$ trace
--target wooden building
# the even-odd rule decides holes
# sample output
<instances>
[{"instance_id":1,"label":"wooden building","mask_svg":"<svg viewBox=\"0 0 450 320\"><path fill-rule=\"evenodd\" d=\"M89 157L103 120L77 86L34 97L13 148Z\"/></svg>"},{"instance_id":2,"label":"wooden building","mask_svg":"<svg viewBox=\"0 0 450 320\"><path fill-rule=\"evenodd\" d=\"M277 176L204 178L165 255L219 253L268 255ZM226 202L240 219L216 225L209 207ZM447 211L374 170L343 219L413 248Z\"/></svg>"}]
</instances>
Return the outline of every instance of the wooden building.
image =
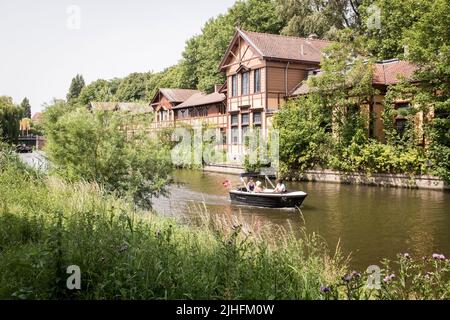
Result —
<instances>
[{"instance_id":1,"label":"wooden building","mask_svg":"<svg viewBox=\"0 0 450 320\"><path fill-rule=\"evenodd\" d=\"M264 135L267 135L268 129L272 127L272 117L286 100L289 95L307 76L309 71L319 68L323 49L332 43L331 42L310 38L291 37L269 34L250 32L238 29L235 34L220 64L220 70L226 74L228 91L227 101L228 119L228 132L229 156L231 160L241 160L245 151L244 142L244 137L249 128L260 128Z\"/></svg>"},{"instance_id":2,"label":"wooden building","mask_svg":"<svg viewBox=\"0 0 450 320\"><path fill-rule=\"evenodd\" d=\"M175 126L175 113L174 108L184 102L188 99L195 94L199 94L200 92L196 90L183 89L161 88L156 93L150 103L150 107L151 106L155 114L154 121L152 127L154 129L159 129L171 127Z\"/></svg>"},{"instance_id":3,"label":"wooden building","mask_svg":"<svg viewBox=\"0 0 450 320\"><path fill-rule=\"evenodd\" d=\"M398 84L402 79L411 80L414 72L417 69L416 66L409 62L396 59L375 62L372 82L375 89L377 89L378 94L369 98L367 103L360 106L362 112L367 115L367 133L369 137L374 138L380 141L384 141L384 129L382 119L382 115L384 108L385 96L389 87ZM307 85L306 81L302 81L289 95L290 98L293 98L310 93L311 89ZM397 116L393 121L396 126L398 131L402 131L405 127L407 119L401 116ZM413 107L408 100L399 100L394 102L395 109L403 109ZM422 125L429 115L424 115L422 111L416 115L418 124L416 129L423 132ZM322 72L318 69L310 72L309 76L316 76ZM422 139L417 144L425 144L424 140ZM423 136L423 134L418 136Z\"/></svg>"}]
</instances>

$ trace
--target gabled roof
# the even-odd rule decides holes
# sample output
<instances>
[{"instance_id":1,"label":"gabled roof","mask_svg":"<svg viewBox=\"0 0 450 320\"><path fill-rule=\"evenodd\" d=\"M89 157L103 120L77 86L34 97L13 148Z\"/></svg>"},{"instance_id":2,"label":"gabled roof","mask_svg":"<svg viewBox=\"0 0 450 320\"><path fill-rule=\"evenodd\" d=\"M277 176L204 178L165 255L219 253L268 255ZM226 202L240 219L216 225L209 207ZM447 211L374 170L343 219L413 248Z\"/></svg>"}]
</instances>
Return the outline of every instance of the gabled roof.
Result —
<instances>
[{"instance_id":1,"label":"gabled roof","mask_svg":"<svg viewBox=\"0 0 450 320\"><path fill-rule=\"evenodd\" d=\"M136 114L143 113L149 113L153 112L153 109L145 105L137 103L119 102L92 102L88 105L91 110L114 111L121 111L128 112Z\"/></svg>"},{"instance_id":2,"label":"gabled roof","mask_svg":"<svg viewBox=\"0 0 450 320\"><path fill-rule=\"evenodd\" d=\"M150 104L153 104L157 98L159 94L160 93L170 101L168 102L175 103L180 103L185 101L193 95L200 92L200 91L196 90L186 89L180 89L164 88L160 88L153 98Z\"/></svg>"},{"instance_id":3,"label":"gabled roof","mask_svg":"<svg viewBox=\"0 0 450 320\"><path fill-rule=\"evenodd\" d=\"M417 67L413 64L409 62L396 59L391 59L393 60L389 60L378 62L375 65L373 84L389 85L396 84L400 82L400 78L404 78L407 80L412 80L413 73L417 70Z\"/></svg>"},{"instance_id":4,"label":"gabled roof","mask_svg":"<svg viewBox=\"0 0 450 320\"><path fill-rule=\"evenodd\" d=\"M317 64L321 62L323 49L332 44L330 41L289 36L285 36L265 33L261 33L245 31L238 29L220 64L220 69L223 69L226 61L237 41L241 37L259 54L261 58L275 60L295 61L315 63Z\"/></svg>"},{"instance_id":5,"label":"gabled roof","mask_svg":"<svg viewBox=\"0 0 450 320\"><path fill-rule=\"evenodd\" d=\"M210 94L200 93L202 92L192 95L191 97L181 104L175 107L174 109L186 108L191 107L207 105L219 103L223 102L226 98L225 94L216 92Z\"/></svg>"},{"instance_id":6,"label":"gabled roof","mask_svg":"<svg viewBox=\"0 0 450 320\"><path fill-rule=\"evenodd\" d=\"M114 111L118 110L117 102L90 102L89 106L91 110L97 110L110 111Z\"/></svg>"},{"instance_id":7,"label":"gabled roof","mask_svg":"<svg viewBox=\"0 0 450 320\"><path fill-rule=\"evenodd\" d=\"M117 102L117 107L120 111L129 112L135 114L139 114L152 113L153 109L150 107L143 104L137 103L129 103L119 102L118 104Z\"/></svg>"}]
</instances>

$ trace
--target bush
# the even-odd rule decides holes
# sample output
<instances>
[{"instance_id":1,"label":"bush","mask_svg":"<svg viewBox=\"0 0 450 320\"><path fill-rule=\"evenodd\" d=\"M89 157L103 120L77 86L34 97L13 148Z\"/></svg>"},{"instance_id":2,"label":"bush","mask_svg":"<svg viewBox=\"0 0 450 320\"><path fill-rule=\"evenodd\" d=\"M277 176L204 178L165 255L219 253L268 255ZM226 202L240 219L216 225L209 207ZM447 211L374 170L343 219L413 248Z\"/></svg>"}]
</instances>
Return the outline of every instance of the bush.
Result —
<instances>
[{"instance_id":1,"label":"bush","mask_svg":"<svg viewBox=\"0 0 450 320\"><path fill-rule=\"evenodd\" d=\"M322 283L334 283L344 271L339 254L331 257L324 242L316 235L305 235L298 240L289 235L275 239L269 228L257 232L248 225L235 220L217 219L206 213L198 226L181 226L171 219L159 217L149 212L137 211L134 206L112 195L106 195L98 185L81 182L70 184L54 178L39 181L11 170L3 172L0 178L0 282L0 299L210 299L321 299L319 288ZM66 268L70 265L80 266L82 279L82 290L73 292L66 289Z\"/></svg>"},{"instance_id":2,"label":"bush","mask_svg":"<svg viewBox=\"0 0 450 320\"><path fill-rule=\"evenodd\" d=\"M362 144L354 141L346 148L343 149L341 154L332 158L330 165L332 168L346 172L358 172L371 174L375 173L398 174L406 173L411 174L423 174L427 172L427 161L423 150L416 148L411 148L399 146L395 146L384 144L374 140L370 140Z\"/></svg>"},{"instance_id":3,"label":"bush","mask_svg":"<svg viewBox=\"0 0 450 320\"><path fill-rule=\"evenodd\" d=\"M172 167L168 148L144 133L137 134L130 132L129 128L145 124L135 117L118 112L90 111L83 108L58 116L56 121L46 125L46 135L47 141L45 149L52 165L51 170L60 177L72 182L79 181L95 182L101 185L106 191L115 192L121 196L130 196L138 205L146 207L151 206L151 198L165 193Z\"/></svg>"},{"instance_id":4,"label":"bush","mask_svg":"<svg viewBox=\"0 0 450 320\"><path fill-rule=\"evenodd\" d=\"M276 114L274 121L274 128L279 130L280 140L279 153L281 165L279 170L283 173L288 170L298 170L302 171L319 167L326 167L328 162L328 156L331 143L331 134L329 134L329 111L321 108L315 100L314 95L309 97L290 101Z\"/></svg>"}]
</instances>

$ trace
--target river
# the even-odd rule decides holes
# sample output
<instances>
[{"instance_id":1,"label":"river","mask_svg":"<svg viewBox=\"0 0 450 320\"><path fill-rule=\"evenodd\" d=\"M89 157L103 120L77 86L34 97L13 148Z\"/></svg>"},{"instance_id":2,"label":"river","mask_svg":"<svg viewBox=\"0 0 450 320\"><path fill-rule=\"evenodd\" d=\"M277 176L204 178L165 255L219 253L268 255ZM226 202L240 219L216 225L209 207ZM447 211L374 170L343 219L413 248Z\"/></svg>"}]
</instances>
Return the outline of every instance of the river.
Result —
<instances>
[{"instance_id":1,"label":"river","mask_svg":"<svg viewBox=\"0 0 450 320\"><path fill-rule=\"evenodd\" d=\"M175 173L175 184L170 187L171 195L167 198L156 199L154 206L157 211L166 215L196 215L195 210L186 210L194 204L205 204L210 214L225 213L240 215L246 219L257 219L290 228L295 232L303 226L310 232L317 232L325 239L331 249L339 243L345 255L351 254L351 267L364 271L369 265L378 264L382 258L392 259L399 253L409 253L416 256L430 255L436 253L450 254L450 193L430 190L416 190L322 183L310 183L306 182L286 183L288 189L306 191L309 195L301 209L302 214L295 210L265 209L231 205L228 194L222 183L227 179L231 180L235 186L240 184L240 177L213 173L203 173L198 171L180 170Z\"/></svg>"}]
</instances>

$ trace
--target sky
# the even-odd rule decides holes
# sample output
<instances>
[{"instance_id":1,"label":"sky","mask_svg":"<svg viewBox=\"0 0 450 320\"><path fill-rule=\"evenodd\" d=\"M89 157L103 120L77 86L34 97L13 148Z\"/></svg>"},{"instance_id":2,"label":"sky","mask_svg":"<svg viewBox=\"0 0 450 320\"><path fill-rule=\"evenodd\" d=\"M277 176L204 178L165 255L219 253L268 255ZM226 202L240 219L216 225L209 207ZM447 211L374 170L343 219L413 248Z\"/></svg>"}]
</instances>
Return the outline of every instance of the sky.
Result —
<instances>
[{"instance_id":1,"label":"sky","mask_svg":"<svg viewBox=\"0 0 450 320\"><path fill-rule=\"evenodd\" d=\"M44 103L49 102L54 98L65 98L72 78L77 74L82 74L87 83L100 79L111 79L115 77L123 77L133 72L161 71L179 61L186 42L190 37L200 33L202 27L208 19L224 12L234 4L235 0L95 0L0 0L0 96L4 95L11 96L15 103L20 103L24 97L28 97L31 103L33 113L40 111Z\"/></svg>"}]
</instances>

